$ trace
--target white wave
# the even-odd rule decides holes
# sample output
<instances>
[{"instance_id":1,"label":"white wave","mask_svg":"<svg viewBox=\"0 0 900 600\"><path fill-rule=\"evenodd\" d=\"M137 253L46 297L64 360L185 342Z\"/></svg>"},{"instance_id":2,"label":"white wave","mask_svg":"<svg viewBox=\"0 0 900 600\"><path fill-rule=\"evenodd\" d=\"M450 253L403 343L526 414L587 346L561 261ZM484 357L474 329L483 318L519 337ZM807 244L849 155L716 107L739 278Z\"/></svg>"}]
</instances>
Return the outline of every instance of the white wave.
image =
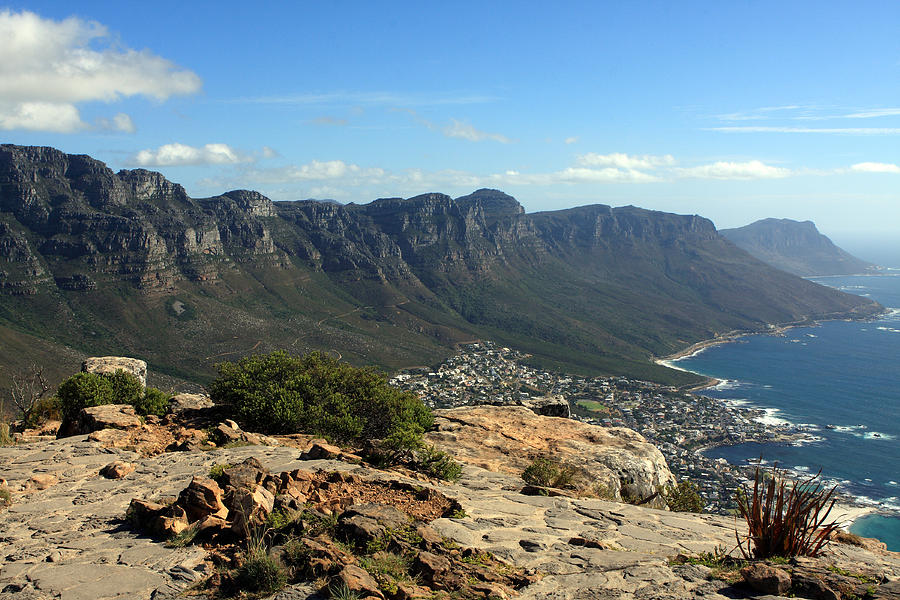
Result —
<instances>
[{"instance_id":1,"label":"white wave","mask_svg":"<svg viewBox=\"0 0 900 600\"><path fill-rule=\"evenodd\" d=\"M811 444L820 442L825 441L825 438L817 436L808 435L806 438L802 438L791 442L791 446L798 447L803 446L807 444Z\"/></svg>"},{"instance_id":2,"label":"white wave","mask_svg":"<svg viewBox=\"0 0 900 600\"><path fill-rule=\"evenodd\" d=\"M754 421L764 425L777 426L784 426L793 424L790 421L776 416L776 415L782 411L776 408L762 408L765 414L754 419Z\"/></svg>"},{"instance_id":3,"label":"white wave","mask_svg":"<svg viewBox=\"0 0 900 600\"><path fill-rule=\"evenodd\" d=\"M896 486L900 485L897 481L891 480L889 481L888 481L886 485Z\"/></svg>"},{"instance_id":4,"label":"white wave","mask_svg":"<svg viewBox=\"0 0 900 600\"><path fill-rule=\"evenodd\" d=\"M858 436L868 440L876 440L880 441L883 440L890 441L896 438L892 435L883 433L875 431L870 431Z\"/></svg>"},{"instance_id":5,"label":"white wave","mask_svg":"<svg viewBox=\"0 0 900 600\"><path fill-rule=\"evenodd\" d=\"M808 466L797 465L792 468L796 471L803 472L805 472L804 473L809 471L810 470Z\"/></svg>"}]
</instances>

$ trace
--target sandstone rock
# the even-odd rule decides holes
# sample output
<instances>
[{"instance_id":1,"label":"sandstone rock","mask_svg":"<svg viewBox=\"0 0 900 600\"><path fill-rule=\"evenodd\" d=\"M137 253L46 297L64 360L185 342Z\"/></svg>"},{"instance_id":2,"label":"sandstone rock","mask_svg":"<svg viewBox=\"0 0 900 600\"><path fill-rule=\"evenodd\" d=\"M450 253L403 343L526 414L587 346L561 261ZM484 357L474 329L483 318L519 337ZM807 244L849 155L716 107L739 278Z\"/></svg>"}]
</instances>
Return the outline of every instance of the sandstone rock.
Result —
<instances>
[{"instance_id":1,"label":"sandstone rock","mask_svg":"<svg viewBox=\"0 0 900 600\"><path fill-rule=\"evenodd\" d=\"M178 414L187 411L195 411L207 409L214 406L213 402L206 394L198 394L182 393L174 396L170 403L171 413Z\"/></svg>"},{"instance_id":2,"label":"sandstone rock","mask_svg":"<svg viewBox=\"0 0 900 600\"><path fill-rule=\"evenodd\" d=\"M791 576L783 570L761 563L755 563L741 569L741 574L745 582L755 590L764 594L778 595L782 595L791 588Z\"/></svg>"},{"instance_id":3,"label":"sandstone rock","mask_svg":"<svg viewBox=\"0 0 900 600\"><path fill-rule=\"evenodd\" d=\"M137 529L144 530L149 530L151 521L162 514L167 509L166 505L145 500L134 498L130 503L126 513L128 519Z\"/></svg>"},{"instance_id":4,"label":"sandstone rock","mask_svg":"<svg viewBox=\"0 0 900 600\"><path fill-rule=\"evenodd\" d=\"M571 414L569 403L565 397L561 395L550 395L543 397L534 397L527 399L519 400L518 403L539 415L556 417L569 418Z\"/></svg>"},{"instance_id":5,"label":"sandstone rock","mask_svg":"<svg viewBox=\"0 0 900 600\"><path fill-rule=\"evenodd\" d=\"M228 515L228 510L223 501L224 492L214 480L195 476L187 488L180 493L178 503L185 510L190 521L202 520L209 516L213 516L225 519Z\"/></svg>"},{"instance_id":6,"label":"sandstone rock","mask_svg":"<svg viewBox=\"0 0 900 600\"><path fill-rule=\"evenodd\" d=\"M418 553L414 561L413 567L414 571L422 576L424 581L431 584L435 584L446 574L450 572L451 566L450 561L445 557L424 551Z\"/></svg>"},{"instance_id":7,"label":"sandstone rock","mask_svg":"<svg viewBox=\"0 0 900 600\"><path fill-rule=\"evenodd\" d=\"M306 451L301 454L300 459L305 460L334 459L339 457L342 453L341 448L330 444L322 440L315 440Z\"/></svg>"},{"instance_id":8,"label":"sandstone rock","mask_svg":"<svg viewBox=\"0 0 900 600\"><path fill-rule=\"evenodd\" d=\"M197 536L201 539L217 542L222 542L233 537L232 524L220 517L211 514L197 524Z\"/></svg>"},{"instance_id":9,"label":"sandstone rock","mask_svg":"<svg viewBox=\"0 0 900 600\"><path fill-rule=\"evenodd\" d=\"M105 405L90 407L82 409L77 418L74 429L74 435L87 434L107 428L119 429L140 428L142 424L141 419L137 416L133 407L126 404L118 405Z\"/></svg>"},{"instance_id":10,"label":"sandstone rock","mask_svg":"<svg viewBox=\"0 0 900 600\"><path fill-rule=\"evenodd\" d=\"M383 594L380 590L376 581L367 571L355 565L345 565L339 575L339 579L348 587L351 592L361 596L373 596L377 598L384 598Z\"/></svg>"},{"instance_id":11,"label":"sandstone rock","mask_svg":"<svg viewBox=\"0 0 900 600\"><path fill-rule=\"evenodd\" d=\"M537 456L549 456L574 467L581 473L580 481L574 482L585 487L600 485L617 501L626 496L642 499L650 497L661 487L674 484L675 480L659 450L634 431L624 428L605 428L569 419L540 416L523 407L478 406L435 411L436 430L426 434L426 440L459 460L494 471L520 475ZM664 500L658 498L647 506L663 508Z\"/></svg>"},{"instance_id":12,"label":"sandstone rock","mask_svg":"<svg viewBox=\"0 0 900 600\"><path fill-rule=\"evenodd\" d=\"M150 530L161 538L169 539L190 527L185 511L180 507L176 505L167 508L164 514L156 516L151 522Z\"/></svg>"},{"instance_id":13,"label":"sandstone rock","mask_svg":"<svg viewBox=\"0 0 900 600\"><path fill-rule=\"evenodd\" d=\"M242 441L242 432L239 428L230 426L224 423L220 423L214 430L212 437L218 445L223 445L228 443Z\"/></svg>"},{"instance_id":14,"label":"sandstone rock","mask_svg":"<svg viewBox=\"0 0 900 600\"><path fill-rule=\"evenodd\" d=\"M123 357L109 356L104 357L89 357L82 363L82 372L102 374L113 374L118 370L122 370L132 374L140 380L142 386L146 386L147 369L147 365L145 361L139 359Z\"/></svg>"},{"instance_id":15,"label":"sandstone rock","mask_svg":"<svg viewBox=\"0 0 900 600\"><path fill-rule=\"evenodd\" d=\"M227 488L254 488L262 481L269 472L255 457L251 457L236 465L224 470L222 477L223 485Z\"/></svg>"},{"instance_id":16,"label":"sandstone rock","mask_svg":"<svg viewBox=\"0 0 900 600\"><path fill-rule=\"evenodd\" d=\"M122 461L114 461L104 466L100 471L100 475L110 479L120 479L126 476L135 470L135 466L133 464Z\"/></svg>"},{"instance_id":17,"label":"sandstone rock","mask_svg":"<svg viewBox=\"0 0 900 600\"><path fill-rule=\"evenodd\" d=\"M35 474L28 479L24 486L24 491L45 490L58 483L58 478L52 474L40 473L39 474Z\"/></svg>"},{"instance_id":18,"label":"sandstone rock","mask_svg":"<svg viewBox=\"0 0 900 600\"><path fill-rule=\"evenodd\" d=\"M232 529L239 535L247 535L251 528L264 522L274 507L274 495L265 488L258 485L251 489L243 487L235 490L231 495L228 503L233 522Z\"/></svg>"}]
</instances>

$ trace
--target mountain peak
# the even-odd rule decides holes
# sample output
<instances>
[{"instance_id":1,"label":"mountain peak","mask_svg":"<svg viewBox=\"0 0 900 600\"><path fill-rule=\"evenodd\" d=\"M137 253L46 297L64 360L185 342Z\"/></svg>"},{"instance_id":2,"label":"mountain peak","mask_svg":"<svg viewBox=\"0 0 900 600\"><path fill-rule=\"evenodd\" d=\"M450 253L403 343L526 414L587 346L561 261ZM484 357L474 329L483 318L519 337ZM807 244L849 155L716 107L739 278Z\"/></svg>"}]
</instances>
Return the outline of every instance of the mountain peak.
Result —
<instances>
[{"instance_id":1,"label":"mountain peak","mask_svg":"<svg viewBox=\"0 0 900 600\"><path fill-rule=\"evenodd\" d=\"M874 266L851 255L837 246L826 236L820 233L814 222L809 220L799 221L788 219L766 218L740 228L724 229L718 232L739 247L759 259L787 272L803 276L852 274L862 272Z\"/></svg>"}]
</instances>

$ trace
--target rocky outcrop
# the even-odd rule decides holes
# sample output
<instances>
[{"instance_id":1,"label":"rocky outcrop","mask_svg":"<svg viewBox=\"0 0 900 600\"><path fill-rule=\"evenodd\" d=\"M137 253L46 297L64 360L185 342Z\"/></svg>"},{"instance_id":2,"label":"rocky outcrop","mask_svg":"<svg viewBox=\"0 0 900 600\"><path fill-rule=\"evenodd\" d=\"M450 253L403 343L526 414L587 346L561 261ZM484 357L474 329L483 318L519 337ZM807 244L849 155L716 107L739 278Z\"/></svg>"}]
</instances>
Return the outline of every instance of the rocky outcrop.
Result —
<instances>
[{"instance_id":1,"label":"rocky outcrop","mask_svg":"<svg viewBox=\"0 0 900 600\"><path fill-rule=\"evenodd\" d=\"M488 470L519 475L538 457L548 457L577 469L583 488L595 487L598 494L621 500L625 498L640 500L651 498L662 487L673 484L675 480L659 450L634 431L623 428L605 428L569 419L541 416L523 407L478 406L436 411L436 430L427 434L426 439L459 460ZM655 505L665 506L658 497Z\"/></svg>"},{"instance_id":2,"label":"rocky outcrop","mask_svg":"<svg viewBox=\"0 0 900 600\"><path fill-rule=\"evenodd\" d=\"M449 584L455 569L468 565L482 570L486 556L471 549L487 550L508 564L542 573L542 578L517 591L523 600L609 599L627 597L675 600L703 597L712 600L759 597L759 591L716 578L710 568L674 560L678 555L708 553L734 546L736 522L733 518L668 512L602 500L521 495L519 477L468 466L456 485L411 481L400 475L337 461L299 461L293 448L256 446L144 457L123 449L108 449L83 436L0 448L0 460L12 494L12 505L0 513L0 600L43 600L172 599L217 569L202 546L168 547L131 529L122 519L134 496L150 499L132 504L135 518L164 513L169 502L217 463L238 465L251 458L272 473L289 472L297 495L305 489L316 509L341 506L341 496L356 493L355 508L338 519L339 526L363 536L389 530L401 524L395 513L373 504L399 506L414 518L431 522L415 531L429 555L417 554L416 569L423 582L428 577ZM868 586L876 586L876 597L889 597L900 578L900 559L896 553L874 554L856 546L829 544L823 557L778 567L798 573L819 573L828 580L816 588L837 590L838 569L872 578L873 584L857 581L856 594L862 598ZM336 545L310 539L311 568L337 568L349 557ZM135 464L137 469L122 479L104 479L96 473L112 459ZM218 508L216 490L204 481L190 502L205 511ZM447 503L419 513L422 490L431 490L458 503L452 514ZM275 596L280 599L307 599L318 589L308 584L297 584ZM201 536L224 531L224 524L211 514L201 524ZM54 484L39 488L28 483L38 473ZM424 591L416 585L402 583L410 599ZM181 512L172 509L170 531L178 530ZM449 545L450 571L440 555ZM803 578L806 591L814 589L815 578ZM485 589L479 595L499 597L498 589Z\"/></svg>"},{"instance_id":3,"label":"rocky outcrop","mask_svg":"<svg viewBox=\"0 0 900 600\"><path fill-rule=\"evenodd\" d=\"M105 375L109 375L114 374L117 370L122 370L133 375L140 381L142 386L146 386L147 370L147 365L146 361L133 358L113 356L106 356L104 357L89 357L83 362L82 367L83 372Z\"/></svg>"}]
</instances>

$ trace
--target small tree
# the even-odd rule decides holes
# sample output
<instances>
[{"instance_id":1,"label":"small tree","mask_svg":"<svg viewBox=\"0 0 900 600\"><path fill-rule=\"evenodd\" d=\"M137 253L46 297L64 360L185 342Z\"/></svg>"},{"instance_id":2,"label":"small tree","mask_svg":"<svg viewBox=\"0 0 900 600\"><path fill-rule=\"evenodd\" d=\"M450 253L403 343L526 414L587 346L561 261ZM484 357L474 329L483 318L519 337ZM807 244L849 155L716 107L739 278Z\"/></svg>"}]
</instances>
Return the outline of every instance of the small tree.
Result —
<instances>
[{"instance_id":1,"label":"small tree","mask_svg":"<svg viewBox=\"0 0 900 600\"><path fill-rule=\"evenodd\" d=\"M680 481L676 486L666 486L663 495L670 510L678 512L686 512L701 513L704 507L704 502L699 493L697 486L692 482L688 480Z\"/></svg>"},{"instance_id":2,"label":"small tree","mask_svg":"<svg viewBox=\"0 0 900 600\"><path fill-rule=\"evenodd\" d=\"M34 412L39 406L40 401L49 390L50 386L43 374L43 367L32 364L25 371L13 374L12 379L11 395L14 406L22 413L23 420L27 426L33 426Z\"/></svg>"}]
</instances>

